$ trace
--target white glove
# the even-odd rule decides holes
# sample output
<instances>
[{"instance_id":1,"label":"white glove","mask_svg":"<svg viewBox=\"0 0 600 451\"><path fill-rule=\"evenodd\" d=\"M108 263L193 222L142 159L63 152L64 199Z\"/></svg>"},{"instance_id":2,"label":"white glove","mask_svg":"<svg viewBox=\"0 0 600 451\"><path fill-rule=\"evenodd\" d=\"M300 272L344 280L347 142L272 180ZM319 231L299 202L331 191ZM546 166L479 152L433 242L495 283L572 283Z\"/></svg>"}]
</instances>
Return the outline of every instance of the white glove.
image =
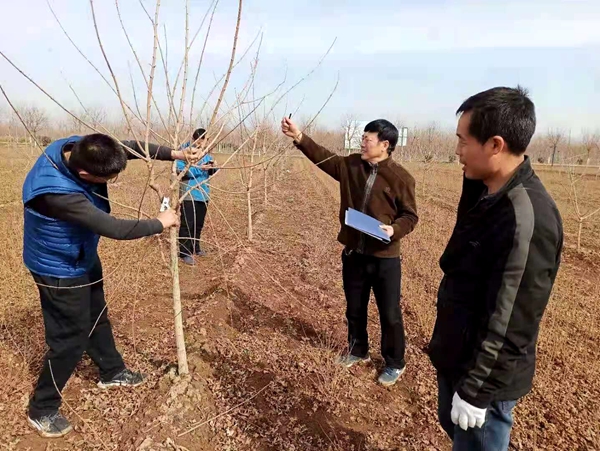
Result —
<instances>
[{"instance_id":1,"label":"white glove","mask_svg":"<svg viewBox=\"0 0 600 451\"><path fill-rule=\"evenodd\" d=\"M460 398L461 397L456 392L453 397L452 403L451 418L453 423L460 426L465 432L468 428L482 427L485 421L486 413L487 409L483 409L475 407Z\"/></svg>"}]
</instances>

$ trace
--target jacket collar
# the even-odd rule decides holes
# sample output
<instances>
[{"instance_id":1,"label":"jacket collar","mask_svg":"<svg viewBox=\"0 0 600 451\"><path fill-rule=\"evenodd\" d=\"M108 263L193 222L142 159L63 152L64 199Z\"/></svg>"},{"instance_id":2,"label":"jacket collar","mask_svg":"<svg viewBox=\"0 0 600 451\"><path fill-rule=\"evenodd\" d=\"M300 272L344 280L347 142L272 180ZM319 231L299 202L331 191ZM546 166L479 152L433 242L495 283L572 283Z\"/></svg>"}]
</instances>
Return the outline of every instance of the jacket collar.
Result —
<instances>
[{"instance_id":1,"label":"jacket collar","mask_svg":"<svg viewBox=\"0 0 600 451\"><path fill-rule=\"evenodd\" d=\"M517 168L512 176L505 184L502 188L495 193L491 195L485 196L491 198L500 198L508 192L525 181L529 180L533 175L533 170L530 159L526 154L524 160Z\"/></svg>"},{"instance_id":2,"label":"jacket collar","mask_svg":"<svg viewBox=\"0 0 600 451\"><path fill-rule=\"evenodd\" d=\"M370 169L374 167L378 167L379 168L389 166L392 159L391 155L385 159L377 163L371 163L361 158L362 163L364 164L367 169Z\"/></svg>"}]
</instances>

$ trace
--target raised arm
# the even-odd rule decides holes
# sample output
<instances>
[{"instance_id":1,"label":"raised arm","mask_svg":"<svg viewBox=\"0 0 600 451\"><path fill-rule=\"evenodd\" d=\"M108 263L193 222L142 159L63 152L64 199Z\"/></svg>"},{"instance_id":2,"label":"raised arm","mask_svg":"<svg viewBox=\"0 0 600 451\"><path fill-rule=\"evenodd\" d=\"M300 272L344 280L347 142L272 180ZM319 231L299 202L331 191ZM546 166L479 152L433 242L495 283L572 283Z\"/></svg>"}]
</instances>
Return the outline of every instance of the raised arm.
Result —
<instances>
[{"instance_id":1,"label":"raised arm","mask_svg":"<svg viewBox=\"0 0 600 451\"><path fill-rule=\"evenodd\" d=\"M200 151L200 149L193 147L187 147L180 150L174 150L169 147L151 143L148 143L148 149L150 158L163 161L184 160L184 161L189 160L194 161L197 157ZM135 152L141 155L144 155L146 143L141 141L139 143L134 140L126 140L121 142L122 145L131 149ZM127 151L127 155L128 159L135 159L139 158L137 155L131 152Z\"/></svg>"},{"instance_id":2,"label":"raised arm","mask_svg":"<svg viewBox=\"0 0 600 451\"><path fill-rule=\"evenodd\" d=\"M315 142L308 136L301 132L291 119L284 117L282 121L282 131L285 135L294 139L294 145L306 156L322 170L339 182L340 179L340 169L342 164L343 158Z\"/></svg>"}]
</instances>

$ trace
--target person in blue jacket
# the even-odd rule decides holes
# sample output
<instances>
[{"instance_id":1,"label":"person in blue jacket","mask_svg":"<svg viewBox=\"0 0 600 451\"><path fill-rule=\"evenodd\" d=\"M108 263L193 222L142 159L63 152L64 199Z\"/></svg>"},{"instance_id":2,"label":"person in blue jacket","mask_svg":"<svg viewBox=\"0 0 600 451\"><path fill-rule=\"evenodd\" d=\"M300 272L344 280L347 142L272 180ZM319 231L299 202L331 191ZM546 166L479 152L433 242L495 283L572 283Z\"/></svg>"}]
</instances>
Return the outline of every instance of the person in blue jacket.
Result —
<instances>
[{"instance_id":1,"label":"person in blue jacket","mask_svg":"<svg viewBox=\"0 0 600 451\"><path fill-rule=\"evenodd\" d=\"M214 167L215 161L208 152L196 165L192 165L185 174L180 185L181 194L187 194L181 204L181 218L179 235L180 239L180 248L179 255L183 262L190 265L194 265L194 255L203 256L207 253L200 247L200 239L206 216L210 195L210 187L207 179L219 170ZM193 146L203 150L206 145L206 131L202 127L194 131L192 142L185 143L182 148ZM177 168L178 174L185 169L186 161L177 161Z\"/></svg>"},{"instance_id":2,"label":"person in blue jacket","mask_svg":"<svg viewBox=\"0 0 600 451\"><path fill-rule=\"evenodd\" d=\"M104 295L102 266L97 251L99 239L103 236L119 240L129 240L157 234L179 222L176 212L171 209L162 212L154 219L118 219L110 215L107 184L126 168L127 160L143 154L145 144L134 141L117 141L102 133L60 139L50 144L29 171L23 184L24 224L23 259L39 290L46 339L49 349L44 358L42 369L29 404L28 421L43 437L61 437L72 430L70 423L59 411L61 403L61 392L85 351L100 370L99 388L119 386L135 387L144 381L143 375L127 368L115 344ZM148 143L150 157L158 160L195 159L196 149L176 150ZM125 147L132 149L136 155L126 151Z\"/></svg>"}]
</instances>

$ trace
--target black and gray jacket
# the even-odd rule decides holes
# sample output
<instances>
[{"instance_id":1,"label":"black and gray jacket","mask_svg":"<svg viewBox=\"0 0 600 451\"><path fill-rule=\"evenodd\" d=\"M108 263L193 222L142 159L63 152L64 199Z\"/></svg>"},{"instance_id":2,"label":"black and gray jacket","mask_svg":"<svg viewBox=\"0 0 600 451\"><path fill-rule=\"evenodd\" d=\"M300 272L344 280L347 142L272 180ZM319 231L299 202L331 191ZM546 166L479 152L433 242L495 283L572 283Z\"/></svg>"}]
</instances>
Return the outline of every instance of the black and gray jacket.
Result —
<instances>
[{"instance_id":1,"label":"black and gray jacket","mask_svg":"<svg viewBox=\"0 0 600 451\"><path fill-rule=\"evenodd\" d=\"M438 371L453 379L460 398L475 406L485 409L491 401L515 400L530 392L535 368L536 344L540 322L548 301L560 263L563 240L562 220L554 202L531 167L530 160L526 158L509 182L498 192L488 196L485 185L479 181L464 179L455 228L440 261L440 266L444 273L438 293L437 318L428 351L433 364Z\"/></svg>"}]
</instances>

